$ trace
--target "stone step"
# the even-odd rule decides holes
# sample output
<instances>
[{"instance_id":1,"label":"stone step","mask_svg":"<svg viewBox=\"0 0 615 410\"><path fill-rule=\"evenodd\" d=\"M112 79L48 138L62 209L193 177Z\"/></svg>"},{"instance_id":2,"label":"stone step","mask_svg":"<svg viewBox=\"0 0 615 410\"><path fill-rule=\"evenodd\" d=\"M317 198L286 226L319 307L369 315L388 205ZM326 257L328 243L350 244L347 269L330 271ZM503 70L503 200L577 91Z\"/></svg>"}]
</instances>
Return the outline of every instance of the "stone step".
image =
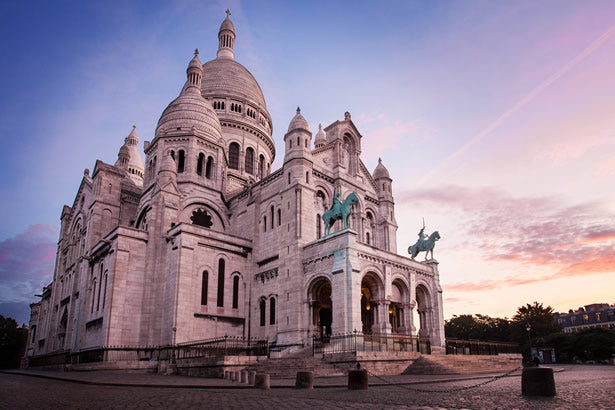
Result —
<instances>
[{"instance_id":1,"label":"stone step","mask_svg":"<svg viewBox=\"0 0 615 410\"><path fill-rule=\"evenodd\" d=\"M403 374L473 374L503 372L513 370L521 365L521 359L517 358L494 356L472 355L465 356L443 355L426 355L418 359L403 372Z\"/></svg>"}]
</instances>

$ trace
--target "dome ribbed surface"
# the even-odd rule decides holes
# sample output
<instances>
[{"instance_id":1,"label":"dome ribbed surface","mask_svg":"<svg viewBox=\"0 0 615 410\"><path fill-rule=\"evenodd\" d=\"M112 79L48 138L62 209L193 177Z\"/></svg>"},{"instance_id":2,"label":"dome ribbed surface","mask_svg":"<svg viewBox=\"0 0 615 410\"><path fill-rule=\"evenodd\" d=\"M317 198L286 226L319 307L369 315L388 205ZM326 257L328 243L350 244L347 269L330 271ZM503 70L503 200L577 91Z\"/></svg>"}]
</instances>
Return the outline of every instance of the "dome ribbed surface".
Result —
<instances>
[{"instance_id":1,"label":"dome ribbed surface","mask_svg":"<svg viewBox=\"0 0 615 410\"><path fill-rule=\"evenodd\" d=\"M156 133L158 135L159 130L175 130L178 128L184 129L193 127L211 133L213 129L217 133L216 137L220 138L222 134L220 122L210 103L203 98L197 91L190 92L186 89L183 93L169 104L162 114L158 122Z\"/></svg>"},{"instance_id":2,"label":"dome ribbed surface","mask_svg":"<svg viewBox=\"0 0 615 410\"><path fill-rule=\"evenodd\" d=\"M321 146L326 144L326 136L322 128L322 126L323 125L319 124L319 129L316 135L315 134L314 143L316 147Z\"/></svg>"},{"instance_id":3,"label":"dome ribbed surface","mask_svg":"<svg viewBox=\"0 0 615 410\"><path fill-rule=\"evenodd\" d=\"M219 32L221 32L224 30L229 30L235 32L234 26L229 16L227 16L220 26Z\"/></svg>"},{"instance_id":4,"label":"dome ribbed surface","mask_svg":"<svg viewBox=\"0 0 615 410\"><path fill-rule=\"evenodd\" d=\"M228 58L219 58L206 63L203 68L202 93L204 97L219 96L234 97L240 100L245 99L257 105L263 110L267 111L265 100L261 89L257 82L250 72L243 66L232 59Z\"/></svg>"},{"instance_id":5,"label":"dome ribbed surface","mask_svg":"<svg viewBox=\"0 0 615 410\"><path fill-rule=\"evenodd\" d=\"M388 171L384 165L382 163L380 158L379 162L373 173L373 178L376 179L385 178L389 178L390 180L390 175Z\"/></svg>"}]
</instances>

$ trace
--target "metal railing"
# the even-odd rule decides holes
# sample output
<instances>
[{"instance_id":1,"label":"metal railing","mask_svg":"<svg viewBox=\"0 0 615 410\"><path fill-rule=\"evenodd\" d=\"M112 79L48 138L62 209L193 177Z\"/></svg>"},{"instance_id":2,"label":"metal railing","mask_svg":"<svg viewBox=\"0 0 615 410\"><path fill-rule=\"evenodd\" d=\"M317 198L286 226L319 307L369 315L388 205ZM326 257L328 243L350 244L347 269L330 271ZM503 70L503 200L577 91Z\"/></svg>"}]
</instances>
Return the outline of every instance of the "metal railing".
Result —
<instances>
[{"instance_id":1,"label":"metal railing","mask_svg":"<svg viewBox=\"0 0 615 410\"><path fill-rule=\"evenodd\" d=\"M516 354L521 352L519 344L506 342L491 342L475 341L452 339L446 339L446 353L453 355L487 355L510 354Z\"/></svg>"},{"instance_id":2,"label":"metal railing","mask_svg":"<svg viewBox=\"0 0 615 410\"><path fill-rule=\"evenodd\" d=\"M190 359L208 357L237 356L269 356L269 344L267 340L249 339L228 337L210 339L165 346L107 346L93 348L76 352L60 351L28 358L30 367L71 364L124 361L128 362Z\"/></svg>"},{"instance_id":3,"label":"metal railing","mask_svg":"<svg viewBox=\"0 0 615 410\"><path fill-rule=\"evenodd\" d=\"M357 332L348 334L334 335L332 336L319 338L313 337L313 354L326 354L356 352L417 352L427 354L431 353L430 339L407 335L383 334L365 334Z\"/></svg>"}]
</instances>

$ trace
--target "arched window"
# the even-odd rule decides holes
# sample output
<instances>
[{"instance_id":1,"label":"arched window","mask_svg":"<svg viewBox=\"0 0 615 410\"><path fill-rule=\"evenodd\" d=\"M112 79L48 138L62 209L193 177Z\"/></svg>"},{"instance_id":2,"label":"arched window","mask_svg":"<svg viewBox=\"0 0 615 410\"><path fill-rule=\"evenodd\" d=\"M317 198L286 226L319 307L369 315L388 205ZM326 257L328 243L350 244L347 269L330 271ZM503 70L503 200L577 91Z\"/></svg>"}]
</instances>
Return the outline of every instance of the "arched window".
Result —
<instances>
[{"instance_id":1,"label":"arched window","mask_svg":"<svg viewBox=\"0 0 615 410\"><path fill-rule=\"evenodd\" d=\"M281 224L281 209L279 209L277 210L278 218L278 226L282 225Z\"/></svg>"},{"instance_id":2,"label":"arched window","mask_svg":"<svg viewBox=\"0 0 615 410\"><path fill-rule=\"evenodd\" d=\"M310 184L309 183L309 171L306 171L305 178L306 183Z\"/></svg>"},{"instance_id":3,"label":"arched window","mask_svg":"<svg viewBox=\"0 0 615 410\"><path fill-rule=\"evenodd\" d=\"M92 298L91 309L91 313L93 313L94 307L95 298L96 292L96 286L97 282L95 277L92 281Z\"/></svg>"},{"instance_id":4,"label":"arched window","mask_svg":"<svg viewBox=\"0 0 615 410\"><path fill-rule=\"evenodd\" d=\"M250 174L254 175L254 150L250 147L249 146L246 150L245 161L245 171Z\"/></svg>"},{"instance_id":5,"label":"arched window","mask_svg":"<svg viewBox=\"0 0 615 410\"><path fill-rule=\"evenodd\" d=\"M239 276L235 276L233 279L233 285L232 304L232 308L237 310L238 306L239 288Z\"/></svg>"},{"instance_id":6,"label":"arched window","mask_svg":"<svg viewBox=\"0 0 615 410\"><path fill-rule=\"evenodd\" d=\"M217 306L219 307L223 307L224 299L224 279L225 263L224 259L221 258L219 261L218 270L218 277L217 300Z\"/></svg>"},{"instance_id":7,"label":"arched window","mask_svg":"<svg viewBox=\"0 0 615 410\"><path fill-rule=\"evenodd\" d=\"M291 175L289 171L288 176L288 184L292 183L291 182Z\"/></svg>"},{"instance_id":8,"label":"arched window","mask_svg":"<svg viewBox=\"0 0 615 410\"><path fill-rule=\"evenodd\" d=\"M171 150L170 154L173 160L175 160L175 151L173 150Z\"/></svg>"},{"instance_id":9,"label":"arched window","mask_svg":"<svg viewBox=\"0 0 615 410\"><path fill-rule=\"evenodd\" d=\"M271 225L271 229L275 228L274 227L274 207L272 204L270 208Z\"/></svg>"},{"instance_id":10,"label":"arched window","mask_svg":"<svg viewBox=\"0 0 615 410\"><path fill-rule=\"evenodd\" d=\"M197 161L197 168L196 170L198 175L201 176L203 171L204 154L200 152Z\"/></svg>"},{"instance_id":11,"label":"arched window","mask_svg":"<svg viewBox=\"0 0 615 410\"><path fill-rule=\"evenodd\" d=\"M208 272L203 270L202 275L202 279L201 300L201 305L207 305L208 289Z\"/></svg>"},{"instance_id":12,"label":"arched window","mask_svg":"<svg viewBox=\"0 0 615 410\"><path fill-rule=\"evenodd\" d=\"M370 242L370 234L368 231L366 234L366 242L369 246Z\"/></svg>"},{"instance_id":13,"label":"arched window","mask_svg":"<svg viewBox=\"0 0 615 410\"><path fill-rule=\"evenodd\" d=\"M263 298L262 297L259 303L260 322L260 326L265 326L266 320L266 300Z\"/></svg>"},{"instance_id":14,"label":"arched window","mask_svg":"<svg viewBox=\"0 0 615 410\"><path fill-rule=\"evenodd\" d=\"M276 312L276 301L274 297L271 297L270 300L270 324L272 325L276 323L276 316L275 318Z\"/></svg>"},{"instance_id":15,"label":"arched window","mask_svg":"<svg viewBox=\"0 0 615 410\"><path fill-rule=\"evenodd\" d=\"M239 144L235 142L232 142L229 146L229 168L234 169L239 169Z\"/></svg>"},{"instance_id":16,"label":"arched window","mask_svg":"<svg viewBox=\"0 0 615 410\"><path fill-rule=\"evenodd\" d=\"M321 238L322 234L321 221L321 216L322 215L318 214L316 216L316 223L317 239Z\"/></svg>"},{"instance_id":17,"label":"arched window","mask_svg":"<svg viewBox=\"0 0 615 410\"><path fill-rule=\"evenodd\" d=\"M103 269L104 267L102 263L100 264L99 283L97 295L97 299L96 310L98 311L100 307L100 299L101 295L102 281Z\"/></svg>"},{"instance_id":18,"label":"arched window","mask_svg":"<svg viewBox=\"0 0 615 410\"><path fill-rule=\"evenodd\" d=\"M212 175L213 161L213 159L210 155L207 160L206 165L205 175L207 179L210 179Z\"/></svg>"},{"instance_id":19,"label":"arched window","mask_svg":"<svg viewBox=\"0 0 615 410\"><path fill-rule=\"evenodd\" d=\"M185 155L184 150L179 150L178 155L178 159L177 172L179 173L183 173L184 171L184 167Z\"/></svg>"},{"instance_id":20,"label":"arched window","mask_svg":"<svg viewBox=\"0 0 615 410\"><path fill-rule=\"evenodd\" d=\"M264 228L263 232L266 232L267 228L267 218L265 215L263 218L263 222Z\"/></svg>"},{"instance_id":21,"label":"arched window","mask_svg":"<svg viewBox=\"0 0 615 410\"><path fill-rule=\"evenodd\" d=\"M103 285L104 287L103 296L103 300L102 307L104 310L106 298L107 285L108 275L106 271L104 277L104 281Z\"/></svg>"},{"instance_id":22,"label":"arched window","mask_svg":"<svg viewBox=\"0 0 615 410\"><path fill-rule=\"evenodd\" d=\"M259 158L259 177L262 178L265 176L265 159L263 155L261 154Z\"/></svg>"}]
</instances>

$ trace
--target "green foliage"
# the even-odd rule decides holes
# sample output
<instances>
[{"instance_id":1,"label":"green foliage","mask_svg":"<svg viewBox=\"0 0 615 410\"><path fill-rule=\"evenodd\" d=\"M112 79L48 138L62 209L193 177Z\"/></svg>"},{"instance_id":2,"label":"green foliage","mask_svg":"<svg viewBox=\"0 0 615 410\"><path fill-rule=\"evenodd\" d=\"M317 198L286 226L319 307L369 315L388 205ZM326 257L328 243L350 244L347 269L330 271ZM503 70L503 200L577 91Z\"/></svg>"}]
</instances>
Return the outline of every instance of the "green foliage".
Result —
<instances>
[{"instance_id":1,"label":"green foliage","mask_svg":"<svg viewBox=\"0 0 615 410\"><path fill-rule=\"evenodd\" d=\"M21 356L23 356L28 330L25 328L20 328L15 320L11 318L6 318L0 314L0 368L9 368L18 367Z\"/></svg>"},{"instance_id":2,"label":"green foliage","mask_svg":"<svg viewBox=\"0 0 615 410\"><path fill-rule=\"evenodd\" d=\"M553 310L550 306L544 307L542 303L537 302L533 302L533 304L527 304L518 308L516 313L512 320L517 327L522 327L526 333L525 327L529 324L530 328L530 334L532 338L544 337L553 333L561 331L561 326L554 319L553 314ZM521 330L517 329L517 333Z\"/></svg>"}]
</instances>

